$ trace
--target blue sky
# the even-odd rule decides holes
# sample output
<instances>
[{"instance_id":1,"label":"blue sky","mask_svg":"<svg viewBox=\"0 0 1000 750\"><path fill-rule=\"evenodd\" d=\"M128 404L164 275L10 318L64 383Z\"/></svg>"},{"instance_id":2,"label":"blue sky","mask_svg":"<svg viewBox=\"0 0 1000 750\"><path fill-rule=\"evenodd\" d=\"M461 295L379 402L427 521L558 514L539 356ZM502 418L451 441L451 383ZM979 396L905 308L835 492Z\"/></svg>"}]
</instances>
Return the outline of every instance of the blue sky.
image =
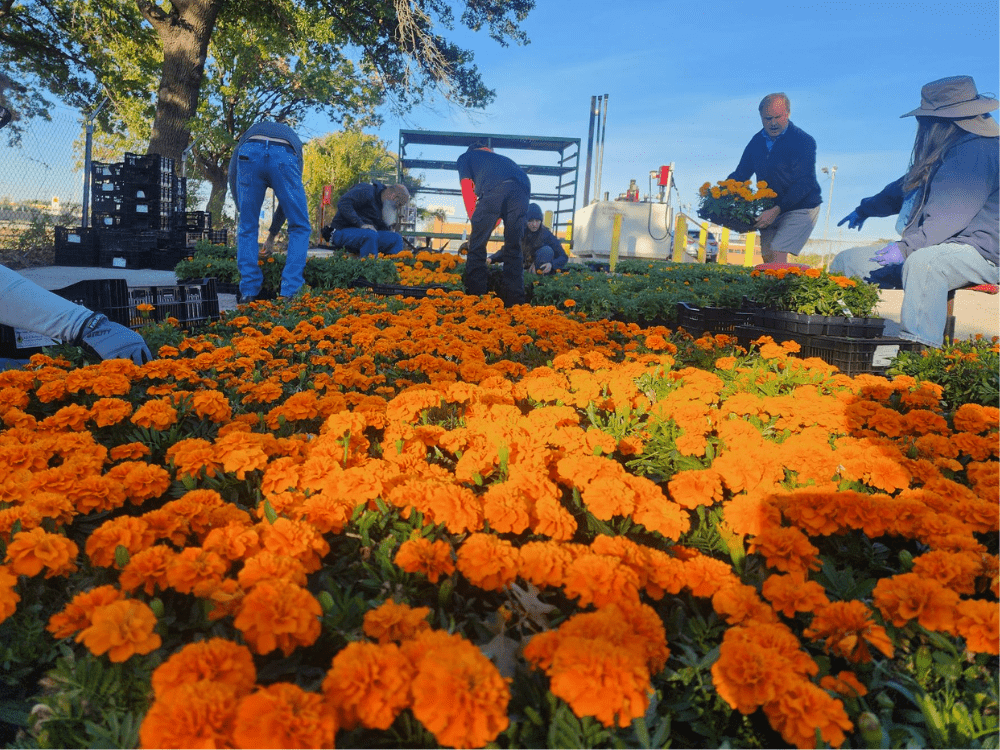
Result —
<instances>
[{"instance_id":1,"label":"blue sky","mask_svg":"<svg viewBox=\"0 0 1000 750\"><path fill-rule=\"evenodd\" d=\"M748 3L729 0L682 5L652 0L624 2L539 0L524 25L532 43L502 48L485 33L459 28L446 35L474 53L486 83L497 91L496 101L483 112L466 113L441 101L398 118L388 115L378 135L396 150L399 128L568 137L581 139L581 165L577 207L581 206L591 96L609 95L602 188L615 197L635 178L644 193L649 188L648 172L673 161L681 202L696 206L698 186L724 178L735 168L746 142L760 127L756 106L764 94L783 90L792 101L792 121L817 139L817 168L837 166L831 204L829 177L818 174L825 202L813 238L824 239L828 204L831 239L894 237L893 219L869 220L861 234L835 226L864 197L873 194L905 171L916 127L915 119L899 117L919 105L922 84L949 75L972 74L981 93L1000 92L1000 45L997 2L858 2L851 0ZM81 134L76 114L68 109L54 113L64 124L37 127L27 140L26 155L55 173L73 165L68 140ZM305 139L334 129L322 119L312 118L299 129ZM438 172L426 174L429 182L457 186L456 176ZM0 171L3 183L22 178L7 162ZM422 205L447 203L439 196L427 196ZM55 149L65 141L66 155Z\"/></svg>"},{"instance_id":2,"label":"blue sky","mask_svg":"<svg viewBox=\"0 0 1000 750\"><path fill-rule=\"evenodd\" d=\"M830 238L858 236L835 226L864 197L874 194L905 171L917 121L899 116L919 106L921 85L944 76L972 74L981 93L1000 91L997 2L858 2L847 0L747 3L728 0L684 5L653 0L556 2L539 0L524 25L532 42L524 47L500 47L484 33L455 30L454 39L472 51L488 85L497 91L496 101L483 113L468 114L442 104L434 109L420 108L403 119L388 117L378 134L396 149L399 128L570 137L580 138L582 156L577 208L581 207L591 95L609 95L602 187L614 197L626 190L632 178L647 192L649 171L674 161L681 202L695 205L701 183L723 179L735 168L747 140L761 127L756 105L765 94L783 90L792 101L792 121L812 135L818 143L817 168L837 165L831 207ZM894 237L893 220L868 220L861 238ZM823 239L831 180L819 173L825 203L813 237ZM427 173L432 182L451 180L442 172ZM427 202L444 203L440 197L428 197Z\"/></svg>"}]
</instances>

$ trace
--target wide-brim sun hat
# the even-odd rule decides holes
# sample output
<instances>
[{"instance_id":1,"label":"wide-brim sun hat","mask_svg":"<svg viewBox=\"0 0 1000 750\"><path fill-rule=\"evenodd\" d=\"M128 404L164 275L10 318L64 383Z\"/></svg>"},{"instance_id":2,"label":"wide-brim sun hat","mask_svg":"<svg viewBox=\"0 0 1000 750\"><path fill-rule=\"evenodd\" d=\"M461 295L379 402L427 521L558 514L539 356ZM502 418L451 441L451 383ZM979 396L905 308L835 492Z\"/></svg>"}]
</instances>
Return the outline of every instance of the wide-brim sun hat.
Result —
<instances>
[{"instance_id":1,"label":"wide-brim sun hat","mask_svg":"<svg viewBox=\"0 0 1000 750\"><path fill-rule=\"evenodd\" d=\"M955 124L972 133L988 137L997 137L1000 133L997 122L988 113L1000 108L1000 103L995 97L979 94L972 76L953 76L930 82L921 88L921 106L900 116L902 117L917 116L939 117L954 120Z\"/></svg>"}]
</instances>

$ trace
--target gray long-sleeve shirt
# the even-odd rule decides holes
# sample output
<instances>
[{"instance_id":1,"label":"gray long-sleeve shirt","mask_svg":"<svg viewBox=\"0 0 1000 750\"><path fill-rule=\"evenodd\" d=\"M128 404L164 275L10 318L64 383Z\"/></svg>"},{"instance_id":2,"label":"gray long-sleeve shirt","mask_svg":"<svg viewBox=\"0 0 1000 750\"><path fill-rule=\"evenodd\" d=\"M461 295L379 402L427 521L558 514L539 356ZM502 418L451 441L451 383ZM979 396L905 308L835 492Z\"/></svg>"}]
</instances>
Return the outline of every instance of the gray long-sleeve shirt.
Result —
<instances>
[{"instance_id":1,"label":"gray long-sleeve shirt","mask_svg":"<svg viewBox=\"0 0 1000 750\"><path fill-rule=\"evenodd\" d=\"M905 256L922 248L946 242L955 242L974 246L982 256L994 264L1000 265L1000 244L997 239L1000 215L1000 139L969 134L961 138L945 155L943 160L925 187L923 199L917 201L918 216L911 218L898 243ZM886 186L878 195L864 199L855 210L864 217L897 215L903 206L904 196L901 178Z\"/></svg>"}]
</instances>

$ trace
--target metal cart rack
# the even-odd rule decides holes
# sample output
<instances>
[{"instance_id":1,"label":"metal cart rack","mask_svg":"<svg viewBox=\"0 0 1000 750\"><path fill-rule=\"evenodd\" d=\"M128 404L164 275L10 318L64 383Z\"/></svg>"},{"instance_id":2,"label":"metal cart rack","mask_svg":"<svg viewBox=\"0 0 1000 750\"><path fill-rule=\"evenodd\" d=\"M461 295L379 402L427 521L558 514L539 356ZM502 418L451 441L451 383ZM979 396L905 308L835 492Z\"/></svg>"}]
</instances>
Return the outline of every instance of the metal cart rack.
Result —
<instances>
[{"instance_id":1,"label":"metal cart rack","mask_svg":"<svg viewBox=\"0 0 1000 750\"><path fill-rule=\"evenodd\" d=\"M552 231L557 234L569 226L575 210L576 192L579 174L580 139L560 137L400 130L399 139L398 180L402 181L402 171L432 170L457 171L456 160L474 142L485 142L489 147L502 151L550 152L550 164L525 164L522 159L506 154L516 161L532 180L532 201L542 204L543 209L553 210ZM457 175L453 179L454 187L421 186L414 191L425 194L461 196ZM438 239L461 240L462 234L419 231L403 230L402 235Z\"/></svg>"}]
</instances>

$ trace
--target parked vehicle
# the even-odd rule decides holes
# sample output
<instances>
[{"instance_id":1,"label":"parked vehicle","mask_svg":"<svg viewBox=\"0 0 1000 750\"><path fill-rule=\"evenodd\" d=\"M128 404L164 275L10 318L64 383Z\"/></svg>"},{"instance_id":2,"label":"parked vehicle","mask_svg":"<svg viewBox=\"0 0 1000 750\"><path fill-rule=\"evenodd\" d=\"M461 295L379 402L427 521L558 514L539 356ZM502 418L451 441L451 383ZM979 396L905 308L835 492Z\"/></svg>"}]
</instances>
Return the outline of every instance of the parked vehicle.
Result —
<instances>
[{"instance_id":1,"label":"parked vehicle","mask_svg":"<svg viewBox=\"0 0 1000 750\"><path fill-rule=\"evenodd\" d=\"M687 232L688 236L685 250L688 255L694 258L698 258L700 231L699 227L688 228ZM717 262L719 249L717 240L713 232L709 231L707 234L705 244L705 261L711 263Z\"/></svg>"}]
</instances>

